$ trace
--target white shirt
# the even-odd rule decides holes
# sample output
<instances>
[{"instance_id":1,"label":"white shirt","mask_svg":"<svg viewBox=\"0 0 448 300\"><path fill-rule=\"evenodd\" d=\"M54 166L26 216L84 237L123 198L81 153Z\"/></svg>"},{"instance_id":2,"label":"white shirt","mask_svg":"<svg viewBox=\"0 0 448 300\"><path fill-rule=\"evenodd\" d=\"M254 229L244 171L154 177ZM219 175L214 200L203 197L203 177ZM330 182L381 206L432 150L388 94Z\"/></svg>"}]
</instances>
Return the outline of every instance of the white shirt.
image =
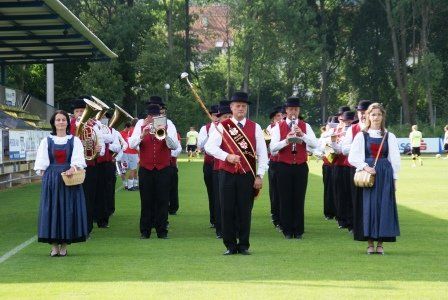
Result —
<instances>
[{"instance_id":1,"label":"white shirt","mask_svg":"<svg viewBox=\"0 0 448 300\"><path fill-rule=\"evenodd\" d=\"M286 137L284 140L280 140L280 128L278 123L274 128L271 129L271 138L270 147L271 153L275 153L279 151L288 145ZM313 149L317 147L318 145L316 137L311 127L308 123L304 123L306 124L306 132L303 136L298 138L306 143L306 148L308 152L313 152ZM287 118L286 122L289 127L291 120Z\"/></svg>"},{"instance_id":2,"label":"white shirt","mask_svg":"<svg viewBox=\"0 0 448 300\"><path fill-rule=\"evenodd\" d=\"M34 170L38 172L35 172L38 174L47 169L50 164L50 161L48 153L48 148L47 137L41 140L39 147L37 151L36 158L34 165ZM75 136L73 143L73 149L70 164L71 167L75 166L81 169L87 167L84 155L84 149L82 144L79 138ZM64 145L67 143L68 139L72 137L72 135L67 135L64 137L60 137L52 135L49 135L49 139L50 137L56 145Z\"/></svg>"},{"instance_id":3,"label":"white shirt","mask_svg":"<svg viewBox=\"0 0 448 300\"><path fill-rule=\"evenodd\" d=\"M176 128L171 120L167 119L166 139L165 139L167 147L173 150L177 149L179 144L180 144L177 138L177 132ZM141 131L144 121L144 119L140 119L135 126L133 133L129 139L128 142L129 142L129 146L133 149L137 149L141 141L141 135L142 129Z\"/></svg>"},{"instance_id":4,"label":"white shirt","mask_svg":"<svg viewBox=\"0 0 448 300\"><path fill-rule=\"evenodd\" d=\"M361 133L356 135L354 139L349 153L348 158L349 163L353 166L358 170L362 170L365 166L369 166L365 161L365 145L364 136L361 131ZM388 132L388 156L387 158L390 162L392 166L393 170L393 175L394 179L398 179L398 173L400 169L400 155L398 142L396 136L392 133ZM371 137L376 138L382 138L380 130L369 129L368 132Z\"/></svg>"},{"instance_id":5,"label":"white shirt","mask_svg":"<svg viewBox=\"0 0 448 300\"><path fill-rule=\"evenodd\" d=\"M202 126L199 132L198 139L198 148L202 150L204 149L204 146L207 141L209 136L207 132L206 125ZM214 125L212 124L211 124L210 128Z\"/></svg>"},{"instance_id":6,"label":"white shirt","mask_svg":"<svg viewBox=\"0 0 448 300\"><path fill-rule=\"evenodd\" d=\"M209 130L209 137L204 147L206 152L210 155L222 161L226 161L226 159L229 154L221 149L220 147L222 143L222 136L224 128L221 123L217 125L217 130ZM260 125L256 124L255 136L256 138L256 151L258 166L256 174L263 178L264 174L268 169L268 160L266 144L264 138ZM246 123L246 118L242 119L244 120L238 121L244 126ZM236 124L239 122L233 117L230 119ZM210 128L215 127L212 123ZM240 153L235 153L236 155L240 155Z\"/></svg>"},{"instance_id":7,"label":"white shirt","mask_svg":"<svg viewBox=\"0 0 448 300\"><path fill-rule=\"evenodd\" d=\"M342 146L342 154L347 155L348 155L350 151L351 145L353 142L353 140L352 127L356 125L357 124L353 124L347 131L342 141L341 148ZM365 124L361 122L359 123L361 130L361 131L365 128Z\"/></svg>"}]
</instances>

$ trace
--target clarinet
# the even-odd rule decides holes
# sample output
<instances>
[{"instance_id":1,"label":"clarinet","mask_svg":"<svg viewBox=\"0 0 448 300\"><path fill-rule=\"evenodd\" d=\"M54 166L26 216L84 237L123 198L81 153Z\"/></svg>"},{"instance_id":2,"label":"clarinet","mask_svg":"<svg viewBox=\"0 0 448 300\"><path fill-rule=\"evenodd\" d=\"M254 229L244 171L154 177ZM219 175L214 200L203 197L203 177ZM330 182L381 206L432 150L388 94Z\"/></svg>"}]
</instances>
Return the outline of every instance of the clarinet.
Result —
<instances>
[{"instance_id":1,"label":"clarinet","mask_svg":"<svg viewBox=\"0 0 448 300\"><path fill-rule=\"evenodd\" d=\"M297 152L296 148L296 144L295 141L292 145L291 152L292 154L296 154ZM293 129L295 133L295 123L296 119L295 116L292 116L291 122L294 124L291 126L292 131Z\"/></svg>"}]
</instances>

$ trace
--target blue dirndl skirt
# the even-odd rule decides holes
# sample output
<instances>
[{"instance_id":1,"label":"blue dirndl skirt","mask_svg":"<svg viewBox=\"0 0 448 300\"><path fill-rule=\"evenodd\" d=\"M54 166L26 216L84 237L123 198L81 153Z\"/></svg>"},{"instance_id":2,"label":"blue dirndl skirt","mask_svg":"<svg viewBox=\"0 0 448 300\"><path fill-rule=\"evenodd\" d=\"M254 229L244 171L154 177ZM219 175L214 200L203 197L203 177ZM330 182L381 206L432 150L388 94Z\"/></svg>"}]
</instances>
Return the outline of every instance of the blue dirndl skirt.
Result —
<instances>
[{"instance_id":1,"label":"blue dirndl skirt","mask_svg":"<svg viewBox=\"0 0 448 300\"><path fill-rule=\"evenodd\" d=\"M46 243L68 244L72 243L85 241L88 234L87 227L87 214L84 193L81 185L71 186L66 186L62 178L61 173L71 168L69 164L50 165L45 172L42 181L42 186L40 208L38 224L38 241Z\"/></svg>"},{"instance_id":2,"label":"blue dirndl skirt","mask_svg":"<svg viewBox=\"0 0 448 300\"><path fill-rule=\"evenodd\" d=\"M387 158L380 158L375 166L376 173L374 186L371 188L363 188L363 212L364 234L366 238L374 240L379 240L387 242L395 242L400 233L397 209L394 183L393 174L393 170L391 165ZM373 165L373 159L369 157L366 161L369 165Z\"/></svg>"}]
</instances>

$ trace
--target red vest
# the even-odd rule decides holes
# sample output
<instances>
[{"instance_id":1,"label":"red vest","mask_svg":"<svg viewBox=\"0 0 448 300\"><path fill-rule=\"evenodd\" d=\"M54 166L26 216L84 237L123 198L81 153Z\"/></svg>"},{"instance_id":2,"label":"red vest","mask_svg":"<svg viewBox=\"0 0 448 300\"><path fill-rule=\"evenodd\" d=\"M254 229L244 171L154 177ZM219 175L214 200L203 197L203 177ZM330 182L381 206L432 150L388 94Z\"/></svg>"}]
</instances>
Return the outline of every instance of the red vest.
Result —
<instances>
[{"instance_id":1,"label":"red vest","mask_svg":"<svg viewBox=\"0 0 448 300\"><path fill-rule=\"evenodd\" d=\"M214 159L213 156L208 155L205 151L204 154L204 163L207 164L212 164L214 163ZM211 125L211 123L207 123L209 124L206 124L206 129L207 135L209 134L209 130Z\"/></svg>"},{"instance_id":2,"label":"red vest","mask_svg":"<svg viewBox=\"0 0 448 300\"><path fill-rule=\"evenodd\" d=\"M140 151L139 155L140 159L140 166L148 170L152 170L155 169L160 170L170 166L171 150L166 146L166 140L160 141L154 137L154 135L149 134L144 137L140 144ZM142 126L142 130L146 126Z\"/></svg>"},{"instance_id":3,"label":"red vest","mask_svg":"<svg viewBox=\"0 0 448 300\"><path fill-rule=\"evenodd\" d=\"M76 131L76 118L72 117L74 118L71 118L70 123L70 133L71 135L75 135Z\"/></svg>"},{"instance_id":4,"label":"red vest","mask_svg":"<svg viewBox=\"0 0 448 300\"><path fill-rule=\"evenodd\" d=\"M361 131L361 127L359 123L356 124L351 126L352 134L352 139L354 139L357 133L359 133Z\"/></svg>"},{"instance_id":5,"label":"red vest","mask_svg":"<svg viewBox=\"0 0 448 300\"><path fill-rule=\"evenodd\" d=\"M102 156L98 156L96 160L98 164L99 163L110 162L114 159L112 155L113 155L113 152L109 150L109 144L105 144L105 154Z\"/></svg>"},{"instance_id":6,"label":"red vest","mask_svg":"<svg viewBox=\"0 0 448 300\"><path fill-rule=\"evenodd\" d=\"M124 153L129 154L138 154L138 151L129 147L129 137L131 137L134 130L134 127L130 127L128 131L122 130L120 133L123 138L126 142L128 146L128 147L124 152Z\"/></svg>"},{"instance_id":7,"label":"red vest","mask_svg":"<svg viewBox=\"0 0 448 300\"><path fill-rule=\"evenodd\" d=\"M307 162L307 158L306 143L302 142L301 144L296 144L296 152L298 153L292 154L292 144L289 144L278 152L278 162L282 162L288 164L301 164ZM280 130L280 140L284 140L288 134L291 130L285 120L279 124ZM306 123L302 121L299 121L298 126L302 131L302 132L306 134Z\"/></svg>"},{"instance_id":8,"label":"red vest","mask_svg":"<svg viewBox=\"0 0 448 300\"><path fill-rule=\"evenodd\" d=\"M240 158L241 164L236 165L228 162L219 160L218 167L219 170L224 170L230 173L237 173L242 174L244 173L241 169L241 165L246 173L251 173L251 169L249 165L248 165L243 157ZM256 123L246 118L246 122L242 130L252 145L256 152L256 137L255 133L256 129ZM241 153L236 146L234 142L230 139L229 135L225 132L223 132L223 137L227 142L222 141L221 145L221 149L226 152L230 154L232 153L236 155L242 156ZM226 119L221 124L225 127L228 123L233 121L230 119ZM229 149L227 145L229 145L231 149ZM240 167L236 167L239 165Z\"/></svg>"}]
</instances>

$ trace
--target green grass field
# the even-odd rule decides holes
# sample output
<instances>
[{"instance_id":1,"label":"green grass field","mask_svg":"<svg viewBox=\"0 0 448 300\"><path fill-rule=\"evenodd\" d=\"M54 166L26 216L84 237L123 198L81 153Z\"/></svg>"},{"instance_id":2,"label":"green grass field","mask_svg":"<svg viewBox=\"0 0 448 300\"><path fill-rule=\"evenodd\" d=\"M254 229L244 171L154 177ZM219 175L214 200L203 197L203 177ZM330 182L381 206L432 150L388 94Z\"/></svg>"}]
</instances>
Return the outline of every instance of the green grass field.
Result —
<instances>
[{"instance_id":1,"label":"green grass field","mask_svg":"<svg viewBox=\"0 0 448 300\"><path fill-rule=\"evenodd\" d=\"M399 217L402 234L397 243L385 244L385 256L366 256L364 243L354 242L348 232L337 228L335 221L325 221L322 214L322 181L319 165L314 160L309 163L311 171L306 203L305 235L303 240L285 240L270 224L268 190L266 183L261 196L254 205L251 236L251 256L223 256L224 247L221 240L217 240L208 223L208 207L200 162L181 162L179 167L180 189L180 209L178 215L170 217L170 240L153 239L139 240L139 192L118 191L116 198L117 210L111 220L109 229L95 229L89 242L71 245L67 258L49 258L50 245L35 242L0 264L0 298L63 299L81 298L86 299L114 298L119 299L174 299L295 298L364 298L379 299L386 298L439 299L448 297L448 237L448 188L446 184L447 160L426 158L423 167L411 168L408 156L402 160L402 169L398 186ZM34 184L0 192L0 256L36 235L40 185Z\"/></svg>"}]
</instances>

